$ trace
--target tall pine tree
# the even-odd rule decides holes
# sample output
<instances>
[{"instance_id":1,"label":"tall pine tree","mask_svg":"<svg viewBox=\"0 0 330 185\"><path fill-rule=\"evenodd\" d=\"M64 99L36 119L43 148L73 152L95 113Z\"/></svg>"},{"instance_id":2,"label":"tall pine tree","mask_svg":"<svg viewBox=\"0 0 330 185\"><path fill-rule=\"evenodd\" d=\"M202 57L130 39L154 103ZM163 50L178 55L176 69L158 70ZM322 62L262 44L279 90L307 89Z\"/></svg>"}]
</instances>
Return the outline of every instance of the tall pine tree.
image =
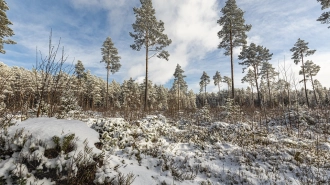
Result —
<instances>
[{"instance_id":1,"label":"tall pine tree","mask_svg":"<svg viewBox=\"0 0 330 185\"><path fill-rule=\"evenodd\" d=\"M255 86L255 82L254 78L255 79L254 75L255 75L253 71L249 68L247 74L243 77L241 81L242 83L246 82L249 83L251 90L251 99L253 103L254 106L253 90L253 86Z\"/></svg>"},{"instance_id":2,"label":"tall pine tree","mask_svg":"<svg viewBox=\"0 0 330 185\"><path fill-rule=\"evenodd\" d=\"M314 94L314 96L316 103L318 103L316 94L315 89L314 83L313 76L316 76L320 69L320 66L313 63L313 61L307 60L304 65L305 66L301 66L302 70L299 71L299 75L303 75L303 69L305 70L306 78L310 78L311 81Z\"/></svg>"},{"instance_id":3,"label":"tall pine tree","mask_svg":"<svg viewBox=\"0 0 330 185\"><path fill-rule=\"evenodd\" d=\"M223 28L218 32L218 37L222 40L218 46L219 49L224 49L225 53L224 54L228 56L229 54L231 57L231 77L232 83L231 81L232 91L232 98L234 99L235 95L234 88L234 73L233 52L233 48L241 46L246 44L247 35L244 33L250 30L252 26L250 25L246 25L243 17L244 13L241 9L237 7L236 0L227 0L226 5L221 9L221 13L224 15L216 22Z\"/></svg>"},{"instance_id":4,"label":"tall pine tree","mask_svg":"<svg viewBox=\"0 0 330 185\"><path fill-rule=\"evenodd\" d=\"M12 29L8 27L10 26L8 25L12 25L12 22L7 18L6 11L10 9L9 8L4 0L0 0L0 37L0 53L4 54L6 53L4 49L4 44L15 44L17 43L10 39L7 39L6 41L5 37L10 37L14 35L14 33Z\"/></svg>"},{"instance_id":5,"label":"tall pine tree","mask_svg":"<svg viewBox=\"0 0 330 185\"><path fill-rule=\"evenodd\" d=\"M177 90L178 96L177 104L178 108L178 111L180 111L180 91L186 93L188 88L187 84L184 79L187 76L183 75L184 71L178 63L175 70L175 71L173 75L175 77L173 85L172 90Z\"/></svg>"},{"instance_id":6,"label":"tall pine tree","mask_svg":"<svg viewBox=\"0 0 330 185\"><path fill-rule=\"evenodd\" d=\"M216 73L213 77L215 87L216 86L218 86L219 93L220 95L220 84L222 80L222 78L219 72L217 70Z\"/></svg>"},{"instance_id":7,"label":"tall pine tree","mask_svg":"<svg viewBox=\"0 0 330 185\"><path fill-rule=\"evenodd\" d=\"M308 46L308 42L306 42L303 40L300 39L300 37L296 43L295 43L293 48L290 49L291 52L293 52L291 60L292 59L293 59L295 64L297 64L300 62L302 62L302 66L304 66L304 57L306 57L314 54L316 50L310 50ZM306 69L302 68L303 77L304 87L307 104L308 108L310 106L308 98L307 90L306 85L306 75L305 70Z\"/></svg>"},{"instance_id":8,"label":"tall pine tree","mask_svg":"<svg viewBox=\"0 0 330 185\"><path fill-rule=\"evenodd\" d=\"M243 46L243 48L239 56L239 59L244 61L238 64L243 65L247 66L244 68L243 69L243 73L245 69L251 67L253 72L254 72L254 77L255 85L257 89L258 99L258 106L262 105L261 104L261 100L259 88L258 81L260 74L259 70L262 65L262 63L267 61L270 60L273 54L270 54L268 49L264 48L264 47L259 45L257 46L253 43L251 43L250 46Z\"/></svg>"},{"instance_id":9,"label":"tall pine tree","mask_svg":"<svg viewBox=\"0 0 330 185\"><path fill-rule=\"evenodd\" d=\"M108 90L109 89L108 86L109 74L110 72L113 74L119 70L121 66L120 62L120 58L121 58L118 54L117 47L116 49L110 37L107 37L103 44L103 47L101 48L102 58L101 63L104 62L106 66L105 68L107 69L107 87L105 100L106 102L106 111L108 107L108 95L109 97Z\"/></svg>"},{"instance_id":10,"label":"tall pine tree","mask_svg":"<svg viewBox=\"0 0 330 185\"><path fill-rule=\"evenodd\" d=\"M319 21L323 24L329 24L330 22L330 11L326 12L323 12L319 18L316 20ZM330 7L330 0L316 0L321 3L322 7L320 8L323 10ZM330 26L328 27L329 29L330 27Z\"/></svg>"},{"instance_id":11,"label":"tall pine tree","mask_svg":"<svg viewBox=\"0 0 330 185\"><path fill-rule=\"evenodd\" d=\"M214 85L217 86L218 86L219 94L219 101L221 101L221 95L220 88L220 84L222 80L222 78L219 72L217 70L214 76L213 75Z\"/></svg>"},{"instance_id":12,"label":"tall pine tree","mask_svg":"<svg viewBox=\"0 0 330 185\"><path fill-rule=\"evenodd\" d=\"M83 107L83 101L81 89L82 89L82 79L86 79L87 75L85 71L85 69L83 65L82 61L78 60L76 65L75 66L75 73L78 80L79 85L78 88L79 96L80 106Z\"/></svg>"},{"instance_id":13,"label":"tall pine tree","mask_svg":"<svg viewBox=\"0 0 330 185\"><path fill-rule=\"evenodd\" d=\"M155 10L152 4L152 0L140 0L142 6L139 8L133 8L134 13L136 17L136 21L132 24L133 30L134 28L134 33L130 32L130 36L134 38L134 44L129 46L134 50L140 51L143 46L146 50L146 61L145 94L144 111L147 111L148 97L148 60L155 56L162 59L168 60L169 54L167 51L163 50L166 46L170 45L172 41L169 39L167 35L163 33L165 29L164 26L164 22L161 21L157 21L155 14Z\"/></svg>"},{"instance_id":14,"label":"tall pine tree","mask_svg":"<svg viewBox=\"0 0 330 185\"><path fill-rule=\"evenodd\" d=\"M204 70L203 73L200 79L201 80L199 84L200 84L200 92L203 92L203 88L204 90L205 95L205 99L206 101L207 96L206 95L206 87L210 82L210 78ZM203 102L205 103L207 102Z\"/></svg>"},{"instance_id":15,"label":"tall pine tree","mask_svg":"<svg viewBox=\"0 0 330 185\"><path fill-rule=\"evenodd\" d=\"M266 80L268 89L269 100L272 105L271 92L271 84L272 82L279 73L275 71L275 68L268 62L263 62L261 70L260 69L261 78Z\"/></svg>"}]
</instances>

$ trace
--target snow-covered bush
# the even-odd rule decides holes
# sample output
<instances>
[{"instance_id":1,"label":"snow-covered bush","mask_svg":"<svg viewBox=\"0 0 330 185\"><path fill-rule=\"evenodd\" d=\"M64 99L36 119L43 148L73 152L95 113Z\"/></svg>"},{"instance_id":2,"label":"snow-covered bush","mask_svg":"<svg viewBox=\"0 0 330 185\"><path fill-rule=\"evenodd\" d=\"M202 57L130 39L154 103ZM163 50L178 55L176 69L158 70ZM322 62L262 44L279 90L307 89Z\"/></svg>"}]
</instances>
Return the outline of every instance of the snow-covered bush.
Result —
<instances>
[{"instance_id":1,"label":"snow-covered bush","mask_svg":"<svg viewBox=\"0 0 330 185\"><path fill-rule=\"evenodd\" d=\"M225 106L222 107L225 109L225 117L227 121L227 122L234 123L241 122L243 117L242 112L242 111L239 105L235 105L234 100L230 98L227 98Z\"/></svg>"},{"instance_id":2,"label":"snow-covered bush","mask_svg":"<svg viewBox=\"0 0 330 185\"><path fill-rule=\"evenodd\" d=\"M196 114L196 118L199 124L208 123L212 120L209 108L210 108L208 104L206 102L206 105L202 107L202 108L198 110Z\"/></svg>"},{"instance_id":3,"label":"snow-covered bush","mask_svg":"<svg viewBox=\"0 0 330 185\"><path fill-rule=\"evenodd\" d=\"M67 91L69 92L64 92L63 96L60 99L61 101L59 109L59 115L56 117L60 118L71 117L75 117L76 114L79 114L79 111L81 111L81 107L78 104L77 98L75 97L73 92L71 91Z\"/></svg>"},{"instance_id":4,"label":"snow-covered bush","mask_svg":"<svg viewBox=\"0 0 330 185\"><path fill-rule=\"evenodd\" d=\"M123 173L116 172L105 157L105 153L97 149L86 140L82 141L79 139L86 135L89 140L95 142L97 133L89 128L81 122L63 121L59 122L54 119L45 118L31 119L28 124L21 122L20 125L9 128L8 132L0 132L0 184L70 184L74 185L91 184L131 184L134 180L134 174L123 175ZM70 130L75 127L75 131L64 134L68 131L60 129L65 125ZM109 169L106 173L101 176L105 179L100 178L100 169ZM50 124L55 125L60 128L51 128L45 129ZM22 127L27 129L14 130ZM79 128L79 124L83 128Z\"/></svg>"}]
</instances>

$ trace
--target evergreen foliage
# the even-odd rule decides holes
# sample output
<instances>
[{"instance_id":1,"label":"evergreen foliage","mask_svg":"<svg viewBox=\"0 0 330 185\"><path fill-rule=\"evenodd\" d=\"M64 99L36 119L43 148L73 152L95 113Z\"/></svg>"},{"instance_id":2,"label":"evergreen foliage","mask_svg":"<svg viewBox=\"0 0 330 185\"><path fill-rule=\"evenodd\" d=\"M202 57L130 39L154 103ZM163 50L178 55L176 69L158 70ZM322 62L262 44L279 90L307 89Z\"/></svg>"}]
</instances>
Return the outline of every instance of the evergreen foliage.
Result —
<instances>
[{"instance_id":1,"label":"evergreen foliage","mask_svg":"<svg viewBox=\"0 0 330 185\"><path fill-rule=\"evenodd\" d=\"M314 83L313 76L316 76L320 69L320 66L313 63L313 61L307 60L304 65L305 66L301 66L302 70L299 71L299 75L303 75L303 70L305 70L306 78L310 78L310 82L311 81L314 94L314 97L317 104L317 97L316 95Z\"/></svg>"},{"instance_id":2,"label":"evergreen foliage","mask_svg":"<svg viewBox=\"0 0 330 185\"><path fill-rule=\"evenodd\" d=\"M249 31L250 30L252 26L250 25L245 24L245 21L243 17L244 13L237 5L235 0L227 0L225 6L221 9L221 13L224 15L216 22L223 28L218 32L218 37L222 40L218 46L219 49L224 49L225 51L224 55L230 55L231 57L231 64L232 96L233 100L235 96L234 87L234 74L233 69L234 71L233 54L233 48L241 46L246 44L247 35L244 33Z\"/></svg>"},{"instance_id":3,"label":"evergreen foliage","mask_svg":"<svg viewBox=\"0 0 330 185\"><path fill-rule=\"evenodd\" d=\"M330 22L330 11L326 12L323 12L319 18L316 20L319 21L323 24L329 24ZM330 7L330 1L328 0L316 0L321 3L322 7L321 8L322 10L326 9ZM329 29L330 27L330 26L328 27Z\"/></svg>"},{"instance_id":4,"label":"evergreen foliage","mask_svg":"<svg viewBox=\"0 0 330 185\"><path fill-rule=\"evenodd\" d=\"M145 94L144 111L147 111L148 89L148 60L154 56L163 59L168 60L169 56L168 52L163 49L172 43L171 39L169 39L167 35L163 33L165 29L164 26L164 22L160 21L157 21L155 14L155 10L152 4L152 0L139 0L142 6L139 8L134 7L133 10L136 17L136 21L132 25L134 33L130 32L130 36L134 38L134 44L129 46L134 50L140 51L143 46L146 48L146 67Z\"/></svg>"},{"instance_id":5,"label":"evergreen foliage","mask_svg":"<svg viewBox=\"0 0 330 185\"><path fill-rule=\"evenodd\" d=\"M223 82L227 84L228 90L228 94L230 90L232 85L232 81L230 77L226 76L223 77Z\"/></svg>"},{"instance_id":6,"label":"evergreen foliage","mask_svg":"<svg viewBox=\"0 0 330 185\"><path fill-rule=\"evenodd\" d=\"M171 90L175 92L177 92L178 97L177 101L178 111L180 111L180 100L181 102L180 96L180 92L185 93L187 92L187 88L188 88L187 84L184 79L187 76L183 75L184 71L178 63L175 70L175 71L173 75L174 76L174 80L173 85Z\"/></svg>"},{"instance_id":7,"label":"evergreen foliage","mask_svg":"<svg viewBox=\"0 0 330 185\"><path fill-rule=\"evenodd\" d=\"M249 67L247 74L243 77L241 81L242 83L246 82L250 85L251 93L251 100L254 101L253 94L253 88L255 85L255 80L254 73Z\"/></svg>"},{"instance_id":8,"label":"evergreen foliage","mask_svg":"<svg viewBox=\"0 0 330 185\"><path fill-rule=\"evenodd\" d=\"M81 79L86 78L85 68L82 62L83 61L78 60L75 66L75 73L78 80L83 80Z\"/></svg>"},{"instance_id":9,"label":"evergreen foliage","mask_svg":"<svg viewBox=\"0 0 330 185\"><path fill-rule=\"evenodd\" d=\"M172 89L179 89L181 91L186 92L188 87L186 81L183 79L187 76L183 75L184 71L178 63L175 70L175 71L173 75L174 76L174 80L173 84Z\"/></svg>"},{"instance_id":10,"label":"evergreen foliage","mask_svg":"<svg viewBox=\"0 0 330 185\"><path fill-rule=\"evenodd\" d=\"M302 66L304 66L304 57L306 57L314 54L316 50L310 50L308 46L308 42L306 42L303 40L300 39L300 37L296 43L295 43L293 48L290 49L291 52L293 52L291 60L292 59L293 59L295 64L297 64L300 62L302 62ZM306 100L308 108L310 106L308 98L306 83L306 73L304 68L302 68L303 78L305 93Z\"/></svg>"},{"instance_id":11,"label":"evergreen foliage","mask_svg":"<svg viewBox=\"0 0 330 185\"><path fill-rule=\"evenodd\" d=\"M111 72L113 74L119 70L121 66L120 62L120 58L122 58L118 55L118 51L115 47L110 37L107 37L103 44L103 47L101 48L102 58L101 62L103 62L106 64L107 74L107 83L106 100L106 110L108 107L108 85L109 73Z\"/></svg>"},{"instance_id":12,"label":"evergreen foliage","mask_svg":"<svg viewBox=\"0 0 330 185\"><path fill-rule=\"evenodd\" d=\"M214 85L217 86L218 86L219 92L220 94L220 83L222 82L222 78L219 72L217 70L214 76L213 75Z\"/></svg>"},{"instance_id":13,"label":"evergreen foliage","mask_svg":"<svg viewBox=\"0 0 330 185\"><path fill-rule=\"evenodd\" d=\"M6 37L10 37L14 35L14 31L8 26L13 24L12 23L8 18L6 14L6 11L10 9L9 8L6 3L5 0L0 0L0 37L0 53L4 54L6 53L4 49L4 44L16 44L16 42L10 39L5 39Z\"/></svg>"},{"instance_id":14,"label":"evergreen foliage","mask_svg":"<svg viewBox=\"0 0 330 185\"><path fill-rule=\"evenodd\" d=\"M199 84L200 84L200 92L203 92L203 89L206 96L206 87L210 82L210 78L204 70L203 73L200 79L201 80Z\"/></svg>"},{"instance_id":15,"label":"evergreen foliage","mask_svg":"<svg viewBox=\"0 0 330 185\"><path fill-rule=\"evenodd\" d=\"M239 57L240 60L244 61L238 64L243 65L247 66L243 69L243 74L245 70L245 69L251 67L254 74L254 78L256 89L257 87L258 99L258 106L260 106L261 100L259 88L258 81L260 74L260 72L259 72L263 62L267 62L269 59L270 61L273 54L270 54L268 49L262 46L251 43L249 47L244 45Z\"/></svg>"},{"instance_id":16,"label":"evergreen foliage","mask_svg":"<svg viewBox=\"0 0 330 185\"><path fill-rule=\"evenodd\" d=\"M279 73L275 71L275 68L271 66L273 65L268 62L263 62L261 70L260 69L261 78L266 80L267 84L269 98L270 103L272 103L271 95L271 91L272 83L274 82L275 78Z\"/></svg>"}]
</instances>

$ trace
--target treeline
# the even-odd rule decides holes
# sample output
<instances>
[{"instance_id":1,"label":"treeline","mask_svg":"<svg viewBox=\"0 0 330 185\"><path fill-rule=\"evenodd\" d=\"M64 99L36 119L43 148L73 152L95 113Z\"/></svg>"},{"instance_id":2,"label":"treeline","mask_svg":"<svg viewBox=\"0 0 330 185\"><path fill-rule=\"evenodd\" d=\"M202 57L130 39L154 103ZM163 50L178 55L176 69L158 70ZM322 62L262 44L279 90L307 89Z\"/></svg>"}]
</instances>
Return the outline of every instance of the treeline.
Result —
<instances>
[{"instance_id":1,"label":"treeline","mask_svg":"<svg viewBox=\"0 0 330 185\"><path fill-rule=\"evenodd\" d=\"M103 79L92 74L88 71L82 73L78 73L81 62L78 62L75 67L75 71L71 74L60 71L53 75L53 71L49 71L48 75L43 71L39 71L35 69L29 70L17 67L9 67L3 63L0 63L0 76L1 80L0 89L0 98L2 103L2 107L6 106L6 108L12 112L20 112L23 114L34 113L38 116L42 115L53 116L73 110L86 110L105 111L114 116L119 112L122 116L135 118L140 115L144 107L144 83L137 83L132 79L126 80L121 84L115 81L109 82L109 90L107 95L107 83ZM148 112L163 111L173 111L177 106L177 102L176 91L166 88L162 85L157 85L149 81L148 95ZM181 109L188 110L196 108L196 94L191 90L181 94L180 99ZM106 99L109 103L107 111L106 109Z\"/></svg>"},{"instance_id":2,"label":"treeline","mask_svg":"<svg viewBox=\"0 0 330 185\"><path fill-rule=\"evenodd\" d=\"M130 120L144 116L145 83L138 83L132 79L125 80L122 84L115 81L110 82L107 94L107 84L105 80L92 74L84 69L82 62L78 61L74 69L68 71L52 68L46 75L45 70L36 69L30 70L17 67L9 67L3 63L0 63L0 91L1 107L6 109L13 113L30 114L54 116L68 113L71 110L91 110L105 112L112 116L120 116ZM231 97L230 87L222 89L215 93L202 92L197 94L187 88L183 79L183 71L178 64L174 77L175 79L172 88L166 88L162 85L157 85L149 81L148 86L148 113L161 113L176 116L178 112L186 113L190 113L206 105L211 109L217 110L226 104L227 98ZM260 98L262 102L262 106L266 108L285 107L300 105L306 105L305 92L303 88L299 89L293 83L289 83L282 79L273 82L269 89L265 80L260 81ZM258 100L258 95L249 86L245 89L235 89L235 102L242 107L249 108L255 107ZM318 80L314 80L315 91L307 90L311 105L314 106L319 105L328 106L330 91L321 85ZM108 100L108 108L105 107Z\"/></svg>"}]
</instances>

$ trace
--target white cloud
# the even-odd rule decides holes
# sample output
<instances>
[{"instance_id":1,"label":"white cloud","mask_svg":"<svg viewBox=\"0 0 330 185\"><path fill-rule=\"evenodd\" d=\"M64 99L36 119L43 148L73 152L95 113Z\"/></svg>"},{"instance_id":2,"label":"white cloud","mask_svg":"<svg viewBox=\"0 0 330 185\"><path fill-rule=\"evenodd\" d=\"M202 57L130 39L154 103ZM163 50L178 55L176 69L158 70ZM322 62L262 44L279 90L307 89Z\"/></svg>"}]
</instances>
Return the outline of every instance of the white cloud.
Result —
<instances>
[{"instance_id":1,"label":"white cloud","mask_svg":"<svg viewBox=\"0 0 330 185\"><path fill-rule=\"evenodd\" d=\"M31 22L22 21L18 16L13 19L13 28L16 34L17 45L28 50L26 56L30 55L30 62L33 66L36 45L43 53L47 53L49 31L53 26L53 41L55 45L62 36L62 44L65 48L66 53L70 56L68 61L81 59L86 68L92 69L92 73L105 78L106 74L104 69L104 65L99 62L101 58L100 49L105 38L109 35L113 40L115 45L118 49L121 58L122 69L111 77L120 82L131 77L140 81L145 77L145 54L143 48L140 52L132 50L129 45L134 43L128 33L133 31L131 24L135 21L132 7L140 7L140 2L136 0L77 0L61 1L67 6L72 5L70 11L63 12L59 9L46 11L40 17L40 12L35 14L29 9L21 9L25 16L31 16ZM168 83L173 76L176 64L180 64L187 76L188 84L195 92L199 92L199 79L203 71L207 72L211 78L217 70L224 76L230 76L230 56L223 56L224 51L217 49L220 39L216 36L221 27L216 23L220 16L220 10L224 3L213 0L202 1L198 0L153 0L153 4L156 11L156 18L165 22L165 32L172 40L172 44L165 49L169 51L170 55L169 61L161 60L155 57L149 60L149 76L153 83L162 84ZM298 38L303 39L310 43L310 48L319 50L313 56L307 57L322 67L316 78L324 85L329 87L330 83L327 79L327 72L330 68L328 60L330 56L327 51L330 46L327 25L322 25L316 20L322 12L319 4L315 1L301 2L301 0L293 0L284 3L276 0L251 0L247 1L236 1L245 13L245 20L247 24L252 24L252 28L248 34L248 44L252 42L264 46L274 53L273 58L270 62L276 67L278 62L283 62L283 56L287 57L287 64L292 63L290 50ZM241 84L241 78L246 74L242 73L242 66L238 65L237 57L240 52L240 48L234 48L234 59L235 87L246 87L246 84ZM84 17L95 16L92 21L85 22ZM292 65L294 73L298 74L299 66ZM212 92L218 89L208 87ZM15 52L8 53L16 56ZM14 9L20 6L14 5ZM18 14L21 12L12 12Z\"/></svg>"},{"instance_id":2,"label":"white cloud","mask_svg":"<svg viewBox=\"0 0 330 185\"><path fill-rule=\"evenodd\" d=\"M180 64L183 69L191 65L192 60L203 58L206 53L215 49L219 41L217 34L219 27L216 23L218 17L218 13L215 0L206 1L192 0L177 1L173 0L165 1L158 0L152 2L156 11L156 16L158 20L162 20L165 24L165 32L172 41L171 45L165 49L169 51L170 55L169 61L161 60L155 57L149 60L149 77L154 83L163 84L169 81L173 76L176 64ZM116 36L120 32L126 32L133 31L130 26L135 20L132 9L131 1L123 0L118 2L101 0L102 1L96 1L76 0L71 2L78 8L99 8L106 9L110 12L108 18L111 25L111 30ZM133 51L122 53L122 66L128 73L125 78L132 77L138 79L144 78L145 72L145 68L144 49L139 52ZM140 7L140 4L133 2L135 6ZM123 28L128 28L131 30L123 30ZM125 20L118 20L119 17ZM117 31L112 31L114 27ZM134 43L132 38L131 43Z\"/></svg>"}]
</instances>

